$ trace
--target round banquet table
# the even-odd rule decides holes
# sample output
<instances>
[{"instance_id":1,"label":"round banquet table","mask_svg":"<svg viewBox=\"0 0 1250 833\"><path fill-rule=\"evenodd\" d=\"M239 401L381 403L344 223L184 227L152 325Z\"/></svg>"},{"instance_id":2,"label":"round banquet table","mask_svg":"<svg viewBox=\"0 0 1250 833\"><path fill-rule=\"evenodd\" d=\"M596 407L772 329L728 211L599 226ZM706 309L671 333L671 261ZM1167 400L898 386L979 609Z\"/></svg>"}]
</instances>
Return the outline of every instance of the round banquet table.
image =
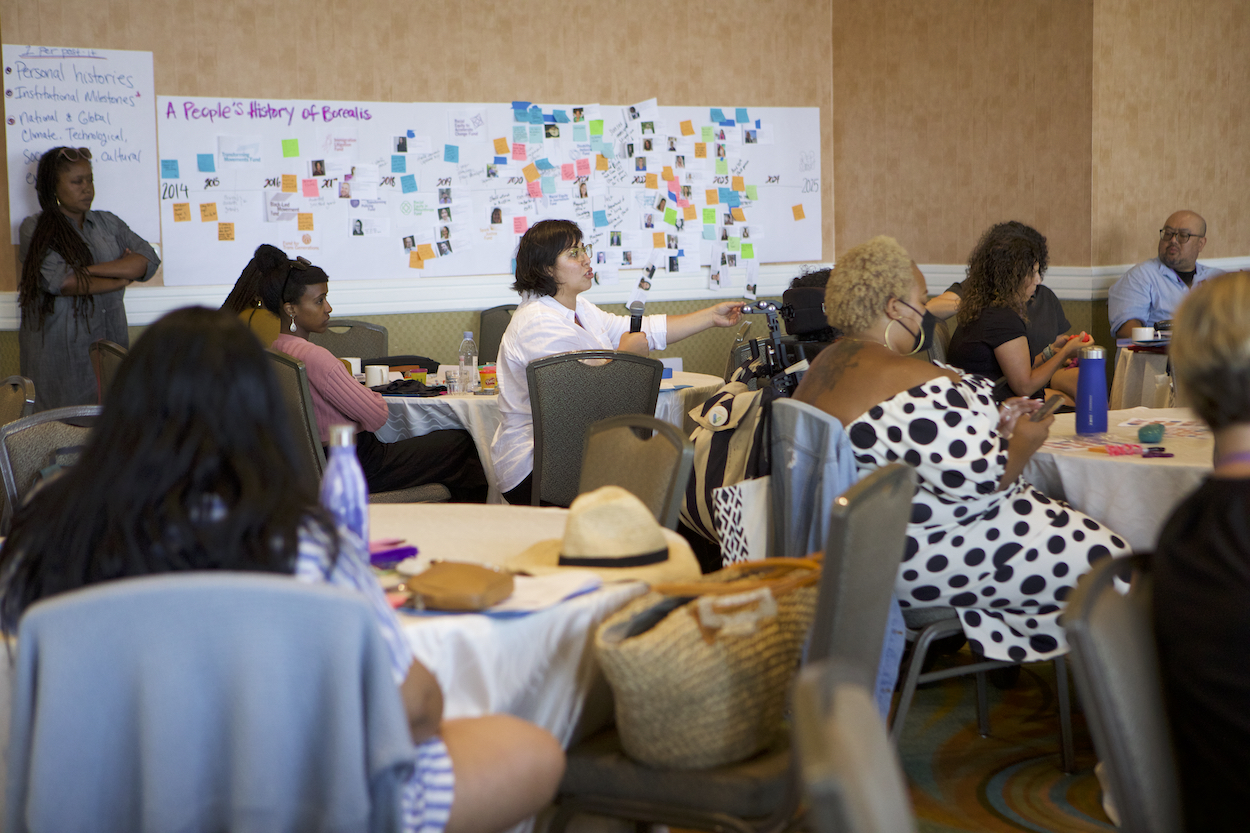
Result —
<instances>
[{"instance_id":1,"label":"round banquet table","mask_svg":"<svg viewBox=\"0 0 1250 833\"><path fill-rule=\"evenodd\" d=\"M1137 552L1153 551L1163 526L1175 507L1196 488L1212 470L1213 437L1193 412L1186 408L1137 408L1109 412L1107 435L1076 435L1074 413L1057 415L1046 444L1033 456L1024 471L1025 479L1047 495L1064 500L1125 538ZM1169 458L1143 458L1137 455L1113 457L1087 448L1108 443L1137 443L1137 426L1151 421L1165 421L1166 429L1161 445L1176 456Z\"/></svg>"}]
</instances>

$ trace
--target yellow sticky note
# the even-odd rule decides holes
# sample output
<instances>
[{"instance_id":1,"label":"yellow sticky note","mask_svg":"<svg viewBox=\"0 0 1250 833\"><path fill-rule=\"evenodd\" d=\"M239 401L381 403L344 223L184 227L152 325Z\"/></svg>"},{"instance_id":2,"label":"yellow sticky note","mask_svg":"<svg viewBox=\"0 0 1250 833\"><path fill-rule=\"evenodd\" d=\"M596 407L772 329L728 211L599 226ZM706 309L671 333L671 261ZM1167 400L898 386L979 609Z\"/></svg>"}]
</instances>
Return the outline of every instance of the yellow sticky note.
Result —
<instances>
[{"instance_id":1,"label":"yellow sticky note","mask_svg":"<svg viewBox=\"0 0 1250 833\"><path fill-rule=\"evenodd\" d=\"M523 174L527 182L532 182L538 179L540 175L536 164L531 162L522 169Z\"/></svg>"},{"instance_id":2,"label":"yellow sticky note","mask_svg":"<svg viewBox=\"0 0 1250 833\"><path fill-rule=\"evenodd\" d=\"M173 206L173 217L175 222L185 222L190 221L192 217L189 203L175 203Z\"/></svg>"},{"instance_id":3,"label":"yellow sticky note","mask_svg":"<svg viewBox=\"0 0 1250 833\"><path fill-rule=\"evenodd\" d=\"M719 203L719 194L718 189L706 189L706 203L709 205L715 205Z\"/></svg>"},{"instance_id":4,"label":"yellow sticky note","mask_svg":"<svg viewBox=\"0 0 1250 833\"><path fill-rule=\"evenodd\" d=\"M666 244L665 233L661 232L653 232L653 244L654 248L665 248Z\"/></svg>"},{"instance_id":5,"label":"yellow sticky note","mask_svg":"<svg viewBox=\"0 0 1250 833\"><path fill-rule=\"evenodd\" d=\"M741 176L732 176L732 190L739 192L741 192L745 190L744 178Z\"/></svg>"},{"instance_id":6,"label":"yellow sticky note","mask_svg":"<svg viewBox=\"0 0 1250 833\"><path fill-rule=\"evenodd\" d=\"M199 205L202 223L203 222L217 221L217 208L215 203L207 203Z\"/></svg>"},{"instance_id":7,"label":"yellow sticky note","mask_svg":"<svg viewBox=\"0 0 1250 833\"><path fill-rule=\"evenodd\" d=\"M494 146L496 154L501 155L508 155L510 152L509 146L506 138L502 137L494 139Z\"/></svg>"},{"instance_id":8,"label":"yellow sticky note","mask_svg":"<svg viewBox=\"0 0 1250 833\"><path fill-rule=\"evenodd\" d=\"M804 210L802 204L799 204L792 207L793 216L796 221L803 220L805 216Z\"/></svg>"},{"instance_id":9,"label":"yellow sticky note","mask_svg":"<svg viewBox=\"0 0 1250 833\"><path fill-rule=\"evenodd\" d=\"M417 252L422 260L434 259L436 257L433 246L427 243L419 244Z\"/></svg>"},{"instance_id":10,"label":"yellow sticky note","mask_svg":"<svg viewBox=\"0 0 1250 833\"><path fill-rule=\"evenodd\" d=\"M424 269L422 258L417 250L410 251L409 266L411 268L420 269Z\"/></svg>"},{"instance_id":11,"label":"yellow sticky note","mask_svg":"<svg viewBox=\"0 0 1250 833\"><path fill-rule=\"evenodd\" d=\"M658 188L658 179L656 174L652 173L646 174L645 187L653 190Z\"/></svg>"},{"instance_id":12,"label":"yellow sticky note","mask_svg":"<svg viewBox=\"0 0 1250 833\"><path fill-rule=\"evenodd\" d=\"M230 222L218 222L218 241L232 241L235 239L234 230L234 223Z\"/></svg>"},{"instance_id":13,"label":"yellow sticky note","mask_svg":"<svg viewBox=\"0 0 1250 833\"><path fill-rule=\"evenodd\" d=\"M697 142L695 145L695 157L698 158L703 159L707 158L707 144L702 142Z\"/></svg>"},{"instance_id":14,"label":"yellow sticky note","mask_svg":"<svg viewBox=\"0 0 1250 833\"><path fill-rule=\"evenodd\" d=\"M740 222L744 222L745 218L743 210L741 207L731 207L731 214L735 221Z\"/></svg>"},{"instance_id":15,"label":"yellow sticky note","mask_svg":"<svg viewBox=\"0 0 1250 833\"><path fill-rule=\"evenodd\" d=\"M688 205L683 208L683 215L685 220L695 220L697 217L697 208L693 205Z\"/></svg>"},{"instance_id":16,"label":"yellow sticky note","mask_svg":"<svg viewBox=\"0 0 1250 833\"><path fill-rule=\"evenodd\" d=\"M686 136L693 135L695 133L691 120L685 120L680 123L681 135Z\"/></svg>"},{"instance_id":17,"label":"yellow sticky note","mask_svg":"<svg viewBox=\"0 0 1250 833\"><path fill-rule=\"evenodd\" d=\"M596 154L596 171L605 171L609 169L609 163L607 158L601 154Z\"/></svg>"},{"instance_id":18,"label":"yellow sticky note","mask_svg":"<svg viewBox=\"0 0 1250 833\"><path fill-rule=\"evenodd\" d=\"M297 193L297 176L293 174L283 174L281 178L282 180L282 192L289 193Z\"/></svg>"},{"instance_id":19,"label":"yellow sticky note","mask_svg":"<svg viewBox=\"0 0 1250 833\"><path fill-rule=\"evenodd\" d=\"M314 215L311 213L297 213L297 228L301 231L314 231Z\"/></svg>"},{"instance_id":20,"label":"yellow sticky note","mask_svg":"<svg viewBox=\"0 0 1250 833\"><path fill-rule=\"evenodd\" d=\"M662 173L663 180L666 182L670 182L675 178L673 172L672 166L664 166Z\"/></svg>"}]
</instances>

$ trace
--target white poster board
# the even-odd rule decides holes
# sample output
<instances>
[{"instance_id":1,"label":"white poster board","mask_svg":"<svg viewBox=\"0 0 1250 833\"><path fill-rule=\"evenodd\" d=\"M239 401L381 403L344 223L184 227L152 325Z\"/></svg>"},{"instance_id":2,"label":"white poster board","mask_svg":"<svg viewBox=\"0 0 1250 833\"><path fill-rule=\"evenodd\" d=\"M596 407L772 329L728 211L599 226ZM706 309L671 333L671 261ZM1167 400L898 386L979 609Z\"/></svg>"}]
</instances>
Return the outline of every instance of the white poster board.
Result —
<instances>
[{"instance_id":1,"label":"white poster board","mask_svg":"<svg viewBox=\"0 0 1250 833\"><path fill-rule=\"evenodd\" d=\"M603 283L615 283L619 270L655 265L661 271L699 275L699 267L724 263L717 286L738 284L762 262L816 261L822 257L819 108L727 108L657 107L654 100L629 106L504 103L398 103L220 99L161 96L158 100L160 195L166 283L195 285L231 283L256 246L268 242L322 266L336 280L508 274L519 234L542 218L577 220L594 251Z\"/></svg>"},{"instance_id":2,"label":"white poster board","mask_svg":"<svg viewBox=\"0 0 1250 833\"><path fill-rule=\"evenodd\" d=\"M91 151L96 197L92 208L114 212L145 240L159 243L158 167L154 105L153 54L149 52L3 44L3 52L11 241L17 244L22 219L40 210L34 188L36 166L44 151L53 146L86 147Z\"/></svg>"}]
</instances>

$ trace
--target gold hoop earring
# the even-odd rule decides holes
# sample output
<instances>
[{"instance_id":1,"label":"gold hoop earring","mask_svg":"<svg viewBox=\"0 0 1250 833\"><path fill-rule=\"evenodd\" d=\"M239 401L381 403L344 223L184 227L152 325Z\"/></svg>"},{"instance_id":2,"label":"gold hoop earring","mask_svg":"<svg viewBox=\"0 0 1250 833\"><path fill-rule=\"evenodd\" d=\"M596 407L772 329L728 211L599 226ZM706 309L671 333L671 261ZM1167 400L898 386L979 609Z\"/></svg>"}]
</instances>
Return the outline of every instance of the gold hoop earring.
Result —
<instances>
[{"instance_id":1,"label":"gold hoop earring","mask_svg":"<svg viewBox=\"0 0 1250 833\"><path fill-rule=\"evenodd\" d=\"M892 345L890 338L890 329L894 324L898 323L897 319L890 319L884 331L884 342L887 349L896 354L899 352Z\"/></svg>"}]
</instances>

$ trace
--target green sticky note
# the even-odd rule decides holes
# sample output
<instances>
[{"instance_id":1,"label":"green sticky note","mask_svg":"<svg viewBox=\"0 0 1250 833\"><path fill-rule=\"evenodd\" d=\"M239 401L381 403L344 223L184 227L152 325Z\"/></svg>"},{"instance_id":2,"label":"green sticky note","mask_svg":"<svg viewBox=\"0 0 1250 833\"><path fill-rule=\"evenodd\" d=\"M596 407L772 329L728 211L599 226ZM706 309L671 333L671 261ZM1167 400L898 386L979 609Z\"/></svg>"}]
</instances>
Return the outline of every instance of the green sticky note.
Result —
<instances>
[{"instance_id":1,"label":"green sticky note","mask_svg":"<svg viewBox=\"0 0 1250 833\"><path fill-rule=\"evenodd\" d=\"M753 244L741 244L741 254L744 259L754 259Z\"/></svg>"},{"instance_id":2,"label":"green sticky note","mask_svg":"<svg viewBox=\"0 0 1250 833\"><path fill-rule=\"evenodd\" d=\"M594 135L603 136L603 129L604 121L601 119L590 120L590 133L593 137Z\"/></svg>"},{"instance_id":3,"label":"green sticky note","mask_svg":"<svg viewBox=\"0 0 1250 833\"><path fill-rule=\"evenodd\" d=\"M717 175L728 175L728 168L726 160L718 160L716 163L715 171Z\"/></svg>"},{"instance_id":4,"label":"green sticky note","mask_svg":"<svg viewBox=\"0 0 1250 833\"><path fill-rule=\"evenodd\" d=\"M282 148L284 158L297 157L300 155L299 148L299 139L282 139Z\"/></svg>"},{"instance_id":5,"label":"green sticky note","mask_svg":"<svg viewBox=\"0 0 1250 833\"><path fill-rule=\"evenodd\" d=\"M758 193L756 185L747 185L745 191L747 199L754 200L758 200Z\"/></svg>"},{"instance_id":6,"label":"green sticky note","mask_svg":"<svg viewBox=\"0 0 1250 833\"><path fill-rule=\"evenodd\" d=\"M701 129L701 137L703 142L708 143L713 142L714 138L713 126L703 126Z\"/></svg>"},{"instance_id":7,"label":"green sticky note","mask_svg":"<svg viewBox=\"0 0 1250 833\"><path fill-rule=\"evenodd\" d=\"M727 241L727 248L729 251L736 252L740 250L740 237L729 237Z\"/></svg>"},{"instance_id":8,"label":"green sticky note","mask_svg":"<svg viewBox=\"0 0 1250 833\"><path fill-rule=\"evenodd\" d=\"M665 208L664 219L665 223L672 225L676 224L677 215L675 209L671 207Z\"/></svg>"},{"instance_id":9,"label":"green sticky note","mask_svg":"<svg viewBox=\"0 0 1250 833\"><path fill-rule=\"evenodd\" d=\"M703 221L705 224L714 225L716 222L716 210L713 208L703 208Z\"/></svg>"}]
</instances>

